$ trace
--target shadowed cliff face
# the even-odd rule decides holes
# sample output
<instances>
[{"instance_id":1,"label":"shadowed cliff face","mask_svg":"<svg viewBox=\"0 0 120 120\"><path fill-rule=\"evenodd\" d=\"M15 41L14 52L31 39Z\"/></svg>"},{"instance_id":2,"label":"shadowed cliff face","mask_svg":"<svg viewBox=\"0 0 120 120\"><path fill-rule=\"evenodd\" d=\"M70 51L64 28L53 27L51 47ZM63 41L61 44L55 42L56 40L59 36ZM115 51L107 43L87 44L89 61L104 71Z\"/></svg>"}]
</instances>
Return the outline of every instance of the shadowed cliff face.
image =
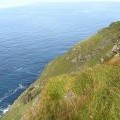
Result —
<instances>
[{"instance_id":1,"label":"shadowed cliff face","mask_svg":"<svg viewBox=\"0 0 120 120\"><path fill-rule=\"evenodd\" d=\"M44 70L40 78L25 91L14 103L11 107L9 111L0 119L2 120L79 120L83 119L88 120L92 119L95 120L109 120L111 119L116 120L120 119L120 100L119 102L120 96L120 56L119 50L120 34L120 22L115 22L108 27L101 30L96 34L84 41L77 44L68 52L62 56L58 57L53 61L48 64ZM117 45L117 52L113 51L116 49L114 45L118 44Z\"/></svg>"}]
</instances>

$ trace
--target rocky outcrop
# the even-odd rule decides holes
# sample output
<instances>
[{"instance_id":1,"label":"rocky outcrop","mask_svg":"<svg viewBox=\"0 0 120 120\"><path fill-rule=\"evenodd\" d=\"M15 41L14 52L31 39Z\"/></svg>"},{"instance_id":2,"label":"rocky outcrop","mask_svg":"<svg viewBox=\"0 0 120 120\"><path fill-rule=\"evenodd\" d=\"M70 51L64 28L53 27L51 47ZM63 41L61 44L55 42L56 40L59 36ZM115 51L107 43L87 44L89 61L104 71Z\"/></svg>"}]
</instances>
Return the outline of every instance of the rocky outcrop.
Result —
<instances>
[{"instance_id":1,"label":"rocky outcrop","mask_svg":"<svg viewBox=\"0 0 120 120\"><path fill-rule=\"evenodd\" d=\"M112 52L116 54L120 54L120 41L118 39L117 41L114 45L111 51Z\"/></svg>"}]
</instances>

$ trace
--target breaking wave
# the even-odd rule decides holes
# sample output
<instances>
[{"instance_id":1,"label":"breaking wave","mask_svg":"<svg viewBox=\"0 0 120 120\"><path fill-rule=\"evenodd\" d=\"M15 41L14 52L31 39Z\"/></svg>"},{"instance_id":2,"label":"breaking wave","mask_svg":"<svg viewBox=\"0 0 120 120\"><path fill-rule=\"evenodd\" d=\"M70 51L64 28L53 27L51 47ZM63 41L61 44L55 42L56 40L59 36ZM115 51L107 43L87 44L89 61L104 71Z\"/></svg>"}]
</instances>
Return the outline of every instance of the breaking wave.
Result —
<instances>
[{"instance_id":1,"label":"breaking wave","mask_svg":"<svg viewBox=\"0 0 120 120\"><path fill-rule=\"evenodd\" d=\"M6 100L8 98L15 94L21 90L25 90L26 88L27 87L21 84L19 84L17 88L13 90L9 90L8 93L7 93L1 98L0 99L0 104ZM0 107L0 114L4 114L9 110L10 106L11 105L6 105L3 107L4 106ZM9 104L9 103L8 102L8 104ZM6 106L8 107L5 107Z\"/></svg>"}]
</instances>

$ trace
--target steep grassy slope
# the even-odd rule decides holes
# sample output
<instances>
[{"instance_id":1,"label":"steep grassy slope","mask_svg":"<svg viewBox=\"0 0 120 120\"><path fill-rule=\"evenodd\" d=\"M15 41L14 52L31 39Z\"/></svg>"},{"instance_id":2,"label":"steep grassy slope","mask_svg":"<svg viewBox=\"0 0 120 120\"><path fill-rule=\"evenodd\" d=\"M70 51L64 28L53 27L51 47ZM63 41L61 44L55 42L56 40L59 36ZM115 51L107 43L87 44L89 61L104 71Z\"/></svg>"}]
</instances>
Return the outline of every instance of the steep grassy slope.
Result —
<instances>
[{"instance_id":1,"label":"steep grassy slope","mask_svg":"<svg viewBox=\"0 0 120 120\"><path fill-rule=\"evenodd\" d=\"M9 111L5 114L1 120L91 120L89 119L98 120L120 120L120 58L118 55L117 57L112 53L110 52L112 48L114 43L118 40L120 41L120 22L115 22L108 27L99 31L97 34L82 42L76 45L67 53L59 57L47 65L40 78L23 93L15 102L11 107ZM104 63L101 64L101 58L104 59Z\"/></svg>"},{"instance_id":2,"label":"steep grassy slope","mask_svg":"<svg viewBox=\"0 0 120 120\"><path fill-rule=\"evenodd\" d=\"M41 99L37 100L32 107L22 118L24 120L91 120L89 119L98 120L119 120L120 118L120 70L120 66L118 67L119 66L101 65L103 66L98 65L90 69L86 69L86 70L80 73L79 72L75 74L69 75L71 74L66 74L51 78L45 87L41 94Z\"/></svg>"}]
</instances>

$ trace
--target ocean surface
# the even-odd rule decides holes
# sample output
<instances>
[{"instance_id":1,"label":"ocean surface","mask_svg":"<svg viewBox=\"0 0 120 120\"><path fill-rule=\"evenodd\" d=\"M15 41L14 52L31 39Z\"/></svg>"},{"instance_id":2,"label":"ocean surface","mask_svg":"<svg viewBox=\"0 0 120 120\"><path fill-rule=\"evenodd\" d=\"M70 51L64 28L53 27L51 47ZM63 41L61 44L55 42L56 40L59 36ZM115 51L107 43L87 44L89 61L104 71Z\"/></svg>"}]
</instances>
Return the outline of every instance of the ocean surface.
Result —
<instances>
[{"instance_id":1,"label":"ocean surface","mask_svg":"<svg viewBox=\"0 0 120 120\"><path fill-rule=\"evenodd\" d=\"M12 8L0 9L0 114L6 112L8 108L26 88L36 80L41 73L47 63L55 58L69 50L72 46L78 42L87 38L91 35L95 33L100 29L109 25L111 22L120 20L120 3L87 3L81 2L83 3L70 3L62 4L64 3L56 4L58 3L49 4L29 5L31 6L18 7Z\"/></svg>"}]
</instances>

